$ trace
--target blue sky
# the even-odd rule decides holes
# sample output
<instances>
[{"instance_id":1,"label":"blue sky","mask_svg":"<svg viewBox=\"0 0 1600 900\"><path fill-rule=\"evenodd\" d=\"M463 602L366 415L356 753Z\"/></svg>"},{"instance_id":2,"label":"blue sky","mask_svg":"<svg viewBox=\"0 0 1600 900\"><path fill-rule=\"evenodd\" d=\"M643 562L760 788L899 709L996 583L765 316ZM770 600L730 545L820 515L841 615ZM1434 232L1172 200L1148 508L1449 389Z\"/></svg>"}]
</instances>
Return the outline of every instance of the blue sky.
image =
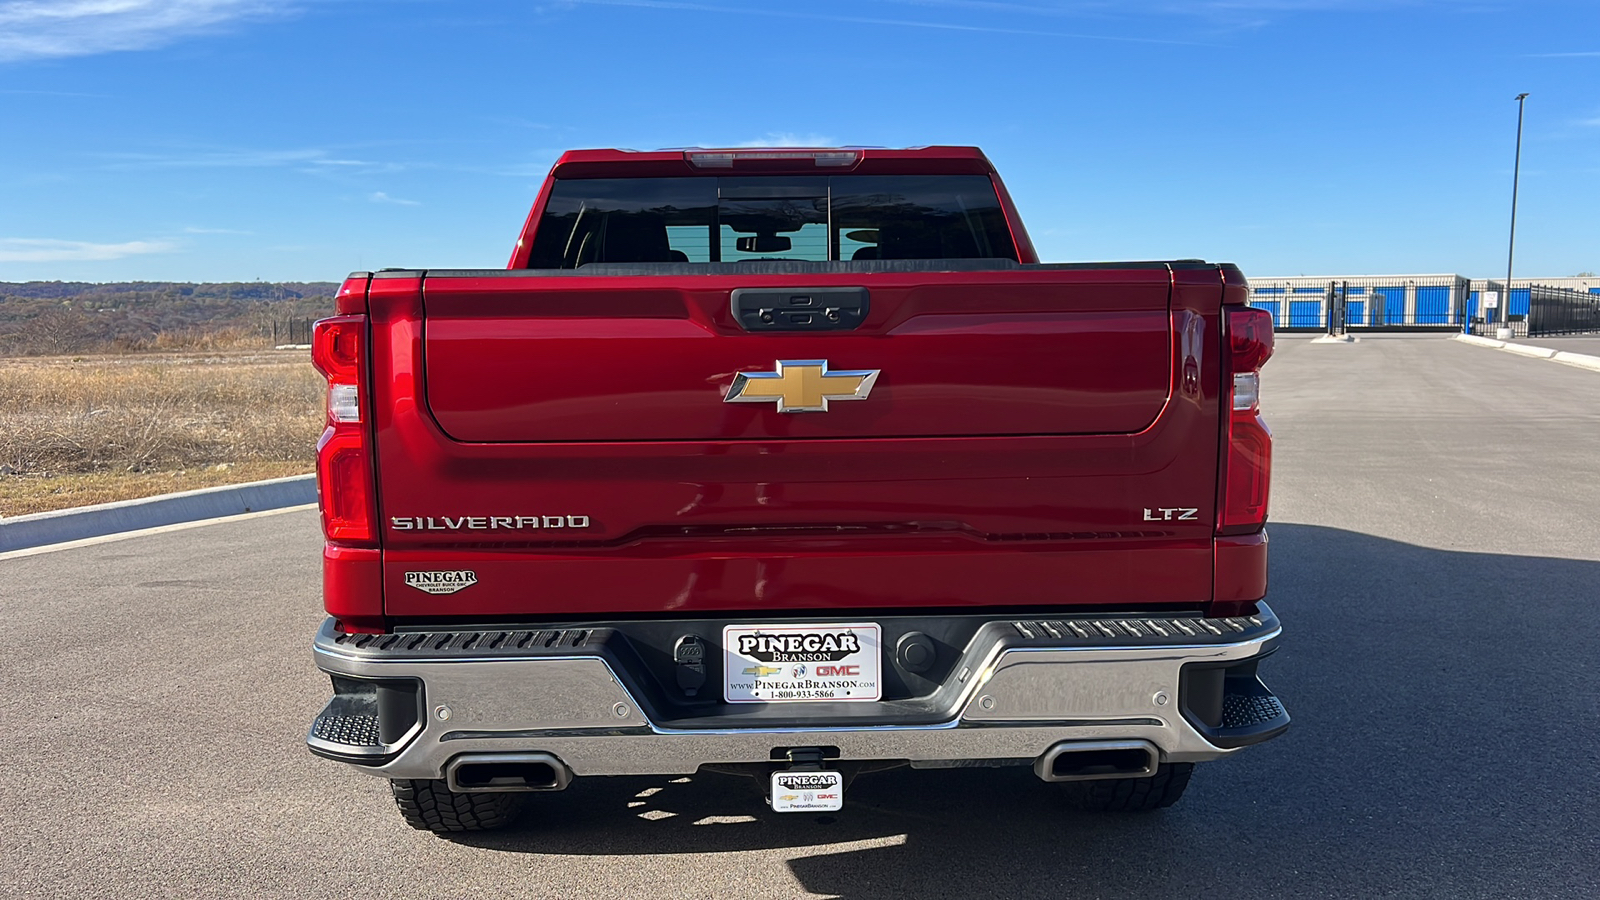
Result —
<instances>
[{"instance_id":1,"label":"blue sky","mask_svg":"<svg viewBox=\"0 0 1600 900\"><path fill-rule=\"evenodd\" d=\"M979 144L999 166L1046 260L1200 257L1239 262L1250 275L1433 272L1504 274L1518 92L1529 91L1518 224L1517 274L1555 276L1600 269L1600 4L1592 0L1128 0L812 0L803 4L633 0L542 3L315 0L0 0L0 280L335 280L353 268L502 266L547 167L564 148L766 144Z\"/></svg>"}]
</instances>

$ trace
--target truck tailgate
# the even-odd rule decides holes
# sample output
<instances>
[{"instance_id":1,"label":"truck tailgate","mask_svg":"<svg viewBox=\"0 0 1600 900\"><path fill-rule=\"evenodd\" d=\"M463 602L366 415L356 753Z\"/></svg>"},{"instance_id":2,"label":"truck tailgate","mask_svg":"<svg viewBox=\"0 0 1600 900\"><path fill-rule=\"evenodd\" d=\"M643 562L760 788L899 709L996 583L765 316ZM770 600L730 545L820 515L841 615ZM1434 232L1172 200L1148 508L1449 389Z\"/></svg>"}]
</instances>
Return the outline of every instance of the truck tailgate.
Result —
<instances>
[{"instance_id":1,"label":"truck tailgate","mask_svg":"<svg viewBox=\"0 0 1600 900\"><path fill-rule=\"evenodd\" d=\"M1199 607L1210 601L1218 431L1220 278L1215 268L1026 266L992 271L707 274L667 279L539 273L384 273L372 281L374 398L386 613L400 618L588 616L635 613L1108 605ZM737 373L773 372L780 361L826 361L830 369L879 372L868 398L809 413L779 413L776 403L723 403ZM871 311L850 330L750 333L729 310L734 289L795 290L866 287Z\"/></svg>"},{"instance_id":2,"label":"truck tailgate","mask_svg":"<svg viewBox=\"0 0 1600 900\"><path fill-rule=\"evenodd\" d=\"M446 435L466 442L653 441L1059 434L1126 434L1146 429L1166 402L1170 381L1171 347L1166 270L1080 273L1070 281L1053 272L944 273L931 285L928 274L718 276L669 280L685 287L656 287L667 278L427 278L424 291L427 405ZM826 415L777 415L771 405L722 403L735 372L772 371L776 360L826 359L834 369L881 371L868 402L832 404ZM729 294L737 288L765 288L806 297L808 287L866 286L871 300L867 320L854 330L748 333L729 312Z\"/></svg>"}]
</instances>

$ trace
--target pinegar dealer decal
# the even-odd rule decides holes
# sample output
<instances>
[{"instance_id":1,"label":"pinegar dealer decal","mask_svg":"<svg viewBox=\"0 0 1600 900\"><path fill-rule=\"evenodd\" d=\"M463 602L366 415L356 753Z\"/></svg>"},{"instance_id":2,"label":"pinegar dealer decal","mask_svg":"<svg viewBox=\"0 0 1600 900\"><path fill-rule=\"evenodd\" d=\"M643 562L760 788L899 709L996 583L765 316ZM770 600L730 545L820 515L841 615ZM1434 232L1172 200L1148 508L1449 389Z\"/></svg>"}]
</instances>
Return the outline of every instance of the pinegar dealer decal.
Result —
<instances>
[{"instance_id":1,"label":"pinegar dealer decal","mask_svg":"<svg viewBox=\"0 0 1600 900\"><path fill-rule=\"evenodd\" d=\"M404 578L406 585L431 594L451 594L477 583L477 576L473 570L455 570L453 571L413 571L405 573Z\"/></svg>"}]
</instances>

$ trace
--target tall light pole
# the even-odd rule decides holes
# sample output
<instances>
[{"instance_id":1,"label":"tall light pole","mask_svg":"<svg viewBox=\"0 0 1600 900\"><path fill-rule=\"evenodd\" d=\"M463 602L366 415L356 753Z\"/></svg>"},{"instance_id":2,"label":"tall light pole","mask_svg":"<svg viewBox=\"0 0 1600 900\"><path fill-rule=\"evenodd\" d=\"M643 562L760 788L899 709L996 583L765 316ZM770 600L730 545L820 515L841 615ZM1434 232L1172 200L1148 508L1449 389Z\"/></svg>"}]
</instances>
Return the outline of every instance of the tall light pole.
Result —
<instances>
[{"instance_id":1,"label":"tall light pole","mask_svg":"<svg viewBox=\"0 0 1600 900\"><path fill-rule=\"evenodd\" d=\"M1519 107L1515 157L1510 227L1510 236L1508 246L1508 259L1504 306L1501 318L1503 330L1510 332L1511 281L1514 257L1515 230L1518 186L1520 173L1520 146L1522 134L1524 105L1529 93L1525 92L1516 96ZM1511 338L1512 334L1508 333L1496 337Z\"/></svg>"}]
</instances>

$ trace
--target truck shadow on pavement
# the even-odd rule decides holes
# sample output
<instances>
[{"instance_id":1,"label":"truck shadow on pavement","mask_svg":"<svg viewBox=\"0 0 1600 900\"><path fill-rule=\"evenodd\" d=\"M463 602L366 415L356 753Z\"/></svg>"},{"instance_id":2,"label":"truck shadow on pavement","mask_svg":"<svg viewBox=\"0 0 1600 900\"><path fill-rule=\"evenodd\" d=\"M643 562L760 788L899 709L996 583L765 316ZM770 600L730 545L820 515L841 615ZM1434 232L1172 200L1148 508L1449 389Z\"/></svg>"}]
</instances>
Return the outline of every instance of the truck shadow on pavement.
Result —
<instances>
[{"instance_id":1,"label":"truck shadow on pavement","mask_svg":"<svg viewBox=\"0 0 1600 900\"><path fill-rule=\"evenodd\" d=\"M1589 897L1600 877L1600 805L1592 788L1600 774L1594 736L1600 720L1595 661L1600 641L1600 562L1444 551L1327 527L1273 524L1271 602L1286 624L1283 648L1261 671L1296 719L1287 736L1198 770L1185 798L1172 809L1146 815L1091 815L1070 810L1027 770L899 770L861 777L848 791L845 811L829 816L776 815L765 808L755 781L728 776L580 780L566 794L534 796L527 823L513 831L455 838L461 844L504 851L591 856L784 850L791 870L808 892L841 897L1039 897L1368 895Z\"/></svg>"}]
</instances>

